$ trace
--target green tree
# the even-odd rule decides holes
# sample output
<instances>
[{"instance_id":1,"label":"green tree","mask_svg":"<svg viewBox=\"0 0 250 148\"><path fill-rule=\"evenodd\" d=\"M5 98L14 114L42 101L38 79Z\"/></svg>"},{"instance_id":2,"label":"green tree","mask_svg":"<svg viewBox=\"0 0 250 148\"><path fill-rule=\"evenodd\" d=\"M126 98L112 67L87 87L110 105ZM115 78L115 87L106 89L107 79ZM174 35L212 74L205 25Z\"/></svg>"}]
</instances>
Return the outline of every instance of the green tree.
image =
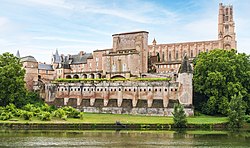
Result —
<instances>
[{"instance_id":1,"label":"green tree","mask_svg":"<svg viewBox=\"0 0 250 148\"><path fill-rule=\"evenodd\" d=\"M179 104L175 104L174 107L174 112L171 114L173 114L174 126L174 127L179 128L185 128L187 125L187 121L186 116L183 105L182 105L178 103Z\"/></svg>"},{"instance_id":2,"label":"green tree","mask_svg":"<svg viewBox=\"0 0 250 148\"><path fill-rule=\"evenodd\" d=\"M231 100L229 104L229 109L228 113L229 121L229 127L233 129L242 127L243 123L244 123L245 113L246 109L245 111L245 104L242 99L242 94L241 96L240 92L238 96L234 95Z\"/></svg>"},{"instance_id":3,"label":"green tree","mask_svg":"<svg viewBox=\"0 0 250 148\"><path fill-rule=\"evenodd\" d=\"M243 98L243 101L247 103L248 113L250 112L250 56L245 54L238 53L234 50L225 50L218 49L207 52L200 53L194 61L194 74L193 78L194 92L194 104L196 109L206 114L219 114L228 115L229 103L232 97L236 94L241 93Z\"/></svg>"},{"instance_id":4,"label":"green tree","mask_svg":"<svg viewBox=\"0 0 250 148\"><path fill-rule=\"evenodd\" d=\"M22 64L21 64L19 59L12 54L8 53L3 53L0 57L0 104L1 106L5 106L9 104L10 103L17 104L21 101L19 100L25 99L26 92L25 85L24 77L25 71L22 67Z\"/></svg>"}]
</instances>

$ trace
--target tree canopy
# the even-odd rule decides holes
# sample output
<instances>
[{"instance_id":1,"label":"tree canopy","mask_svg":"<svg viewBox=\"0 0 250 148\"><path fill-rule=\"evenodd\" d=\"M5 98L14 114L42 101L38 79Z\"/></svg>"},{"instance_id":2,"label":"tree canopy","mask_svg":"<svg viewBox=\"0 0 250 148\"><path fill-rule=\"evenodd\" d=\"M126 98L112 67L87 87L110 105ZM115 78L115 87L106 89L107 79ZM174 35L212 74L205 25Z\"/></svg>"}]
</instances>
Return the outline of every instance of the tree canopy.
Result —
<instances>
[{"instance_id":1,"label":"tree canopy","mask_svg":"<svg viewBox=\"0 0 250 148\"><path fill-rule=\"evenodd\" d=\"M0 57L0 106L5 106L11 103L12 103L18 107L21 107L29 103L34 103L32 104L38 103L39 105L39 103L43 104L43 102L39 97L39 95L35 92L31 92L26 89L24 79L25 71L22 67L22 62L21 64L20 59L9 53L3 53Z\"/></svg>"},{"instance_id":2,"label":"tree canopy","mask_svg":"<svg viewBox=\"0 0 250 148\"><path fill-rule=\"evenodd\" d=\"M236 94L242 94L243 100L247 105L247 113L250 113L250 56L243 53L237 53L236 50L226 50L216 49L207 53L207 52L200 53L194 61L194 75L193 79L194 83L194 93L195 95L194 100L194 104L197 109L204 113L209 114L220 114L227 115L229 110L229 103L232 97Z\"/></svg>"},{"instance_id":3,"label":"tree canopy","mask_svg":"<svg viewBox=\"0 0 250 148\"><path fill-rule=\"evenodd\" d=\"M18 104L18 101L20 101L20 99L24 99L26 93L24 77L25 71L22 67L22 64L21 64L19 59L12 54L8 53L3 53L0 57L0 103L3 107L4 106L10 103Z\"/></svg>"}]
</instances>

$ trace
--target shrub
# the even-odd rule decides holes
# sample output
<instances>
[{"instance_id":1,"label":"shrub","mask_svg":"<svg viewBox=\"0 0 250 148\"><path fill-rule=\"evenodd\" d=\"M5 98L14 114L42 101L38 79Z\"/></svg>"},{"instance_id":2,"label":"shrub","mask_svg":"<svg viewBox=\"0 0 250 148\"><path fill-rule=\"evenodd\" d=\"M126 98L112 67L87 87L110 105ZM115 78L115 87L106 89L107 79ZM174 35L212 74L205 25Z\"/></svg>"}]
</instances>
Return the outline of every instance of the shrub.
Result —
<instances>
[{"instance_id":1,"label":"shrub","mask_svg":"<svg viewBox=\"0 0 250 148\"><path fill-rule=\"evenodd\" d=\"M229 104L229 112L228 110L229 116L228 114L229 120L229 127L233 129L242 127L244 120L245 115L245 111L246 111L244 102L243 102L241 93L237 94L239 95L234 95L231 100Z\"/></svg>"},{"instance_id":2,"label":"shrub","mask_svg":"<svg viewBox=\"0 0 250 148\"><path fill-rule=\"evenodd\" d=\"M80 112L79 116L82 121L84 118L84 113L82 112Z\"/></svg>"},{"instance_id":3,"label":"shrub","mask_svg":"<svg viewBox=\"0 0 250 148\"><path fill-rule=\"evenodd\" d=\"M23 111L22 116L24 119L25 120L31 120L32 116L33 118L33 113L29 111Z\"/></svg>"},{"instance_id":4,"label":"shrub","mask_svg":"<svg viewBox=\"0 0 250 148\"><path fill-rule=\"evenodd\" d=\"M186 116L183 105L179 104L175 104L174 107L174 112L172 113L173 115L174 123L174 127L179 128L185 128L187 125L187 121Z\"/></svg>"},{"instance_id":5,"label":"shrub","mask_svg":"<svg viewBox=\"0 0 250 148\"><path fill-rule=\"evenodd\" d=\"M53 112L53 116L56 117L63 119L61 118L65 116L66 116L66 112L67 111L65 111L61 108L58 109ZM67 118L68 117L66 117L66 118Z\"/></svg>"},{"instance_id":6,"label":"shrub","mask_svg":"<svg viewBox=\"0 0 250 148\"><path fill-rule=\"evenodd\" d=\"M250 115L245 115L245 122L250 123Z\"/></svg>"},{"instance_id":7,"label":"shrub","mask_svg":"<svg viewBox=\"0 0 250 148\"><path fill-rule=\"evenodd\" d=\"M61 119L66 120L67 120L67 115L64 115L64 117L63 115Z\"/></svg>"},{"instance_id":8,"label":"shrub","mask_svg":"<svg viewBox=\"0 0 250 148\"><path fill-rule=\"evenodd\" d=\"M51 113L46 111L43 112L42 111L39 117L40 117L40 120L45 121L50 121L51 119Z\"/></svg>"},{"instance_id":9,"label":"shrub","mask_svg":"<svg viewBox=\"0 0 250 148\"><path fill-rule=\"evenodd\" d=\"M76 109L70 106L65 107L61 108L66 112L67 117L72 118L79 118L79 116L80 112Z\"/></svg>"},{"instance_id":10,"label":"shrub","mask_svg":"<svg viewBox=\"0 0 250 148\"><path fill-rule=\"evenodd\" d=\"M26 104L23 108L23 110L31 112L34 110L35 106L34 105L29 103L30 104Z\"/></svg>"},{"instance_id":11,"label":"shrub","mask_svg":"<svg viewBox=\"0 0 250 148\"><path fill-rule=\"evenodd\" d=\"M7 120L11 118L13 118L13 116L11 112L2 112L0 116L0 120Z\"/></svg>"}]
</instances>

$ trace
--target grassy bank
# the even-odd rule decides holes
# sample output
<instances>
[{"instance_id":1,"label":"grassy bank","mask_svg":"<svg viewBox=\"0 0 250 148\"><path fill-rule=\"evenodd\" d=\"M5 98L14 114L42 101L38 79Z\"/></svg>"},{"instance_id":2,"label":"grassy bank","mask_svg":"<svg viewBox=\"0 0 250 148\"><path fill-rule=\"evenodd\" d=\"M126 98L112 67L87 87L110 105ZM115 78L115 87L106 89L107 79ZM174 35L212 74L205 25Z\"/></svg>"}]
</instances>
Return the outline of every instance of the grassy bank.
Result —
<instances>
[{"instance_id":1,"label":"grassy bank","mask_svg":"<svg viewBox=\"0 0 250 148\"><path fill-rule=\"evenodd\" d=\"M115 121L120 121L121 123L128 124L171 124L173 123L173 119L172 117L152 116L138 116L134 115L114 114L103 114L85 113L83 119L67 118L67 120L61 120L63 119L53 117L51 121L42 121L35 117L32 118L31 121L27 120L25 120L22 118L18 118L16 117L9 120L3 121L0 120L0 123L80 123L101 124L106 124L104 123L111 124L117 122ZM229 119L226 117L203 116L198 116L196 117L188 117L187 119L189 124L213 124L226 123Z\"/></svg>"}]
</instances>

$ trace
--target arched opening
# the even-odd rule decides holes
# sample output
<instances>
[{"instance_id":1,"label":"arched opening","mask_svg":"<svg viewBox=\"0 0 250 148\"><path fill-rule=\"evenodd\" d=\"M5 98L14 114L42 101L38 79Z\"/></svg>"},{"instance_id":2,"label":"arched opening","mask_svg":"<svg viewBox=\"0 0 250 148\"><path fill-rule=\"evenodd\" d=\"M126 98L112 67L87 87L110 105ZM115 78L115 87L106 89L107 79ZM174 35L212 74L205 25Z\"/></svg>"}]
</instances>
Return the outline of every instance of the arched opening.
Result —
<instances>
[{"instance_id":1,"label":"arched opening","mask_svg":"<svg viewBox=\"0 0 250 148\"><path fill-rule=\"evenodd\" d=\"M226 44L225 46L224 44L224 49L228 49L227 50L231 49L231 45L230 44Z\"/></svg>"},{"instance_id":2,"label":"arched opening","mask_svg":"<svg viewBox=\"0 0 250 148\"><path fill-rule=\"evenodd\" d=\"M41 78L41 75L38 75L38 80L42 79Z\"/></svg>"},{"instance_id":3,"label":"arched opening","mask_svg":"<svg viewBox=\"0 0 250 148\"><path fill-rule=\"evenodd\" d=\"M83 74L82 77L83 78L87 78L87 74Z\"/></svg>"},{"instance_id":4,"label":"arched opening","mask_svg":"<svg viewBox=\"0 0 250 148\"><path fill-rule=\"evenodd\" d=\"M78 75L74 75L73 78L78 79L79 79L79 76Z\"/></svg>"},{"instance_id":5,"label":"arched opening","mask_svg":"<svg viewBox=\"0 0 250 148\"><path fill-rule=\"evenodd\" d=\"M67 75L66 78L67 79L71 79L72 78L71 75Z\"/></svg>"},{"instance_id":6,"label":"arched opening","mask_svg":"<svg viewBox=\"0 0 250 148\"><path fill-rule=\"evenodd\" d=\"M94 79L94 77L95 79L94 74L90 74L89 77L90 79Z\"/></svg>"},{"instance_id":7,"label":"arched opening","mask_svg":"<svg viewBox=\"0 0 250 148\"><path fill-rule=\"evenodd\" d=\"M125 77L121 75L116 75L112 77L110 78L112 79L125 79Z\"/></svg>"},{"instance_id":8,"label":"arched opening","mask_svg":"<svg viewBox=\"0 0 250 148\"><path fill-rule=\"evenodd\" d=\"M97 73L96 76L96 78L101 78L101 74L99 73Z\"/></svg>"}]
</instances>

